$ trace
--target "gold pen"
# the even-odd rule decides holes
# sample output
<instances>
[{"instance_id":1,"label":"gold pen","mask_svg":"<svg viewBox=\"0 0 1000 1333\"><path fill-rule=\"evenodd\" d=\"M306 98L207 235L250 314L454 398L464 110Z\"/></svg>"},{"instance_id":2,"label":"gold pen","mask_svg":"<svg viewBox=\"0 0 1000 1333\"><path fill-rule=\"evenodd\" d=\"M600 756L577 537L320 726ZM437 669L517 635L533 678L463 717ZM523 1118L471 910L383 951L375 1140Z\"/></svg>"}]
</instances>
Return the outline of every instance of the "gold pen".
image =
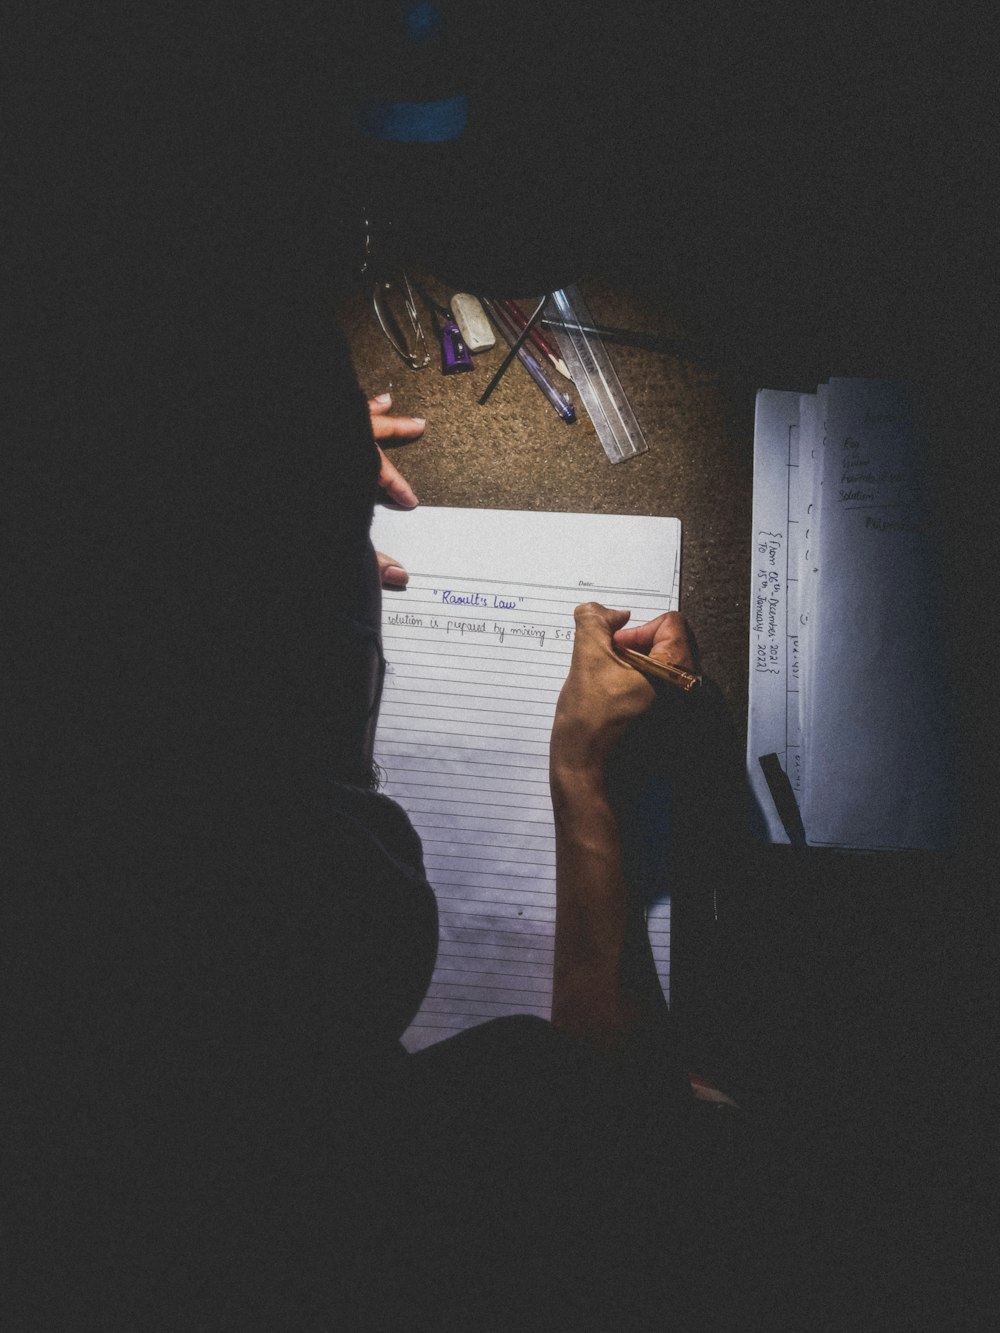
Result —
<instances>
[{"instance_id":1,"label":"gold pen","mask_svg":"<svg viewBox=\"0 0 1000 1333\"><path fill-rule=\"evenodd\" d=\"M633 649L621 648L615 650L623 659L646 675L668 681L688 693L698 687L702 681L702 677L676 665L661 662Z\"/></svg>"}]
</instances>

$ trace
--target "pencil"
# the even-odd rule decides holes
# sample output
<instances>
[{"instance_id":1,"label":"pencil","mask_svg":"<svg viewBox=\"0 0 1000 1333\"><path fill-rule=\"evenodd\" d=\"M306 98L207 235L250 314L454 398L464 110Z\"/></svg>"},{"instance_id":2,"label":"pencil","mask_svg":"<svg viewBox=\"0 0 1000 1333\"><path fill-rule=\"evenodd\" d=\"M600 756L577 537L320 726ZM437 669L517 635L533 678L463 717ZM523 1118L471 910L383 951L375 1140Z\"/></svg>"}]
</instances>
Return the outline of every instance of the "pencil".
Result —
<instances>
[{"instance_id":1,"label":"pencil","mask_svg":"<svg viewBox=\"0 0 1000 1333\"><path fill-rule=\"evenodd\" d=\"M482 304L511 348L511 354L516 354L558 414L568 424L576 421L575 409L570 399L556 388L541 364L524 344L525 330L518 331L500 304L482 296ZM510 358L510 354L478 401L482 404L487 398L500 374L505 368Z\"/></svg>"},{"instance_id":2,"label":"pencil","mask_svg":"<svg viewBox=\"0 0 1000 1333\"><path fill-rule=\"evenodd\" d=\"M702 680L701 676L673 664L661 662L633 649L619 648L617 653L632 666L649 676L668 681L686 692L690 692L699 686Z\"/></svg>"},{"instance_id":3,"label":"pencil","mask_svg":"<svg viewBox=\"0 0 1000 1333\"><path fill-rule=\"evenodd\" d=\"M543 334L536 323L532 327L528 337L551 363L558 372L567 379L572 380L568 367L556 348ZM528 316L521 306L513 300L503 299L500 304L520 332L528 324Z\"/></svg>"}]
</instances>

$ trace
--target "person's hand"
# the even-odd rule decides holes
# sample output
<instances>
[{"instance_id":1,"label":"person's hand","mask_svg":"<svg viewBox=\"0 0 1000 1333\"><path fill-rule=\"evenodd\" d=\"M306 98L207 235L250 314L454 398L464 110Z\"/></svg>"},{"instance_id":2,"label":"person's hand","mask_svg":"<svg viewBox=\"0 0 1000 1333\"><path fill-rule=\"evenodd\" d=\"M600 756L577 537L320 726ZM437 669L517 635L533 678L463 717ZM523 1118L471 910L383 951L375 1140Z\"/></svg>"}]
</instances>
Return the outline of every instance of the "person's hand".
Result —
<instances>
[{"instance_id":1,"label":"person's hand","mask_svg":"<svg viewBox=\"0 0 1000 1333\"><path fill-rule=\"evenodd\" d=\"M553 768L601 774L611 750L627 724L650 708L656 696L650 680L616 654L615 646L632 648L655 658L694 670L693 652L684 617L670 611L640 626L626 628L630 612L610 609L594 602L578 606L575 613L576 628L571 666L558 701L552 735L551 756Z\"/></svg>"},{"instance_id":2,"label":"person's hand","mask_svg":"<svg viewBox=\"0 0 1000 1333\"><path fill-rule=\"evenodd\" d=\"M626 626L614 632L613 641L616 648L628 648L644 653L664 663L675 665L692 672L697 671L693 647L685 619L679 612L667 612L640 626Z\"/></svg>"},{"instance_id":3,"label":"person's hand","mask_svg":"<svg viewBox=\"0 0 1000 1333\"><path fill-rule=\"evenodd\" d=\"M392 403L390 394L383 394L368 401L371 425L380 459L379 485L393 503L405 508L414 508L419 500L407 481L389 460L378 442L383 439L404 442L411 441L421 435L425 426L424 418L397 417L387 415Z\"/></svg>"},{"instance_id":4,"label":"person's hand","mask_svg":"<svg viewBox=\"0 0 1000 1333\"><path fill-rule=\"evenodd\" d=\"M421 418L387 416L392 400L388 393L368 400L371 425L380 459L379 485L393 503L404 508L414 508L419 502L409 483L389 460L378 442L383 439L403 442L415 439L423 432L425 421ZM381 581L385 586L404 587L408 581L408 573L394 557L376 551Z\"/></svg>"}]
</instances>

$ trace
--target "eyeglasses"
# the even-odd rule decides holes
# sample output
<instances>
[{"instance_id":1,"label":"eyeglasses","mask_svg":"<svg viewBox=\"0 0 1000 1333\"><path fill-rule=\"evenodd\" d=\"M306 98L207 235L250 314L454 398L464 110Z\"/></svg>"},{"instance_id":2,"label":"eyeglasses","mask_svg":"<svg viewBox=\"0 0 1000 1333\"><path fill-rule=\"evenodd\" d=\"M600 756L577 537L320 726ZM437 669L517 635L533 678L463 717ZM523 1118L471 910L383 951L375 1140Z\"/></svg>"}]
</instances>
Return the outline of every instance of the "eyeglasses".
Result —
<instances>
[{"instance_id":1,"label":"eyeglasses","mask_svg":"<svg viewBox=\"0 0 1000 1333\"><path fill-rule=\"evenodd\" d=\"M373 309L380 326L390 344L400 357L414 370L422 369L429 364L431 357L418 315L416 301L408 276L401 268L394 268L384 265L377 255L368 218L364 218L364 244L361 272L371 279Z\"/></svg>"},{"instance_id":2,"label":"eyeglasses","mask_svg":"<svg viewBox=\"0 0 1000 1333\"><path fill-rule=\"evenodd\" d=\"M401 271L396 276L382 277L373 282L372 301L374 311L383 332L393 348L415 371L428 366L431 358L424 333L418 318L414 295L407 275Z\"/></svg>"}]
</instances>

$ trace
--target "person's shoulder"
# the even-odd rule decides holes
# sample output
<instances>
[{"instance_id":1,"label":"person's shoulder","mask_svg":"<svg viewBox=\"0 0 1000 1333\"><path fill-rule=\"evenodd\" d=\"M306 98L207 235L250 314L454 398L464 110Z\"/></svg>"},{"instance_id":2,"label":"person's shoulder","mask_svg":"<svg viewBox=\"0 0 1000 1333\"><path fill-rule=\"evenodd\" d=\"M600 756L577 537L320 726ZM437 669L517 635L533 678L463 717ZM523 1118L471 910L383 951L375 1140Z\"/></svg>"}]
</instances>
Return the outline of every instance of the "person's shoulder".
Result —
<instances>
[{"instance_id":1,"label":"person's shoulder","mask_svg":"<svg viewBox=\"0 0 1000 1333\"><path fill-rule=\"evenodd\" d=\"M425 880L420 839L407 815L399 804L382 792L345 783L336 783L334 787L333 807L335 815L333 834L339 855L357 855L371 872L377 859L384 859L400 875L412 882Z\"/></svg>"}]
</instances>

